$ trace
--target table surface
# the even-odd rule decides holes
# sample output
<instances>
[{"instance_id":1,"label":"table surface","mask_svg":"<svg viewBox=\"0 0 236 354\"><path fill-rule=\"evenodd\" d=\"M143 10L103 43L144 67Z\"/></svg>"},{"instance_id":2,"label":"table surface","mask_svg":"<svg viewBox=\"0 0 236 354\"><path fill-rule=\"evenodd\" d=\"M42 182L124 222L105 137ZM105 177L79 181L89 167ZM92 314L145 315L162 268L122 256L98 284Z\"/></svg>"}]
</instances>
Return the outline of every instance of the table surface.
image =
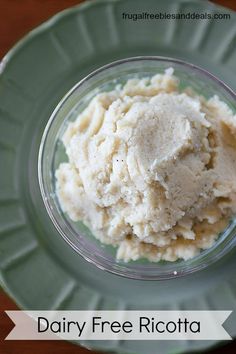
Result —
<instances>
[{"instance_id":1,"label":"table surface","mask_svg":"<svg viewBox=\"0 0 236 354\"><path fill-rule=\"evenodd\" d=\"M78 4L84 0L0 0L0 12L1 16L0 27L0 58L24 35L30 30L49 18L56 13L68 7ZM4 341L4 339L13 327L13 325L11 321L4 312L6 310L15 310L18 308L11 299L0 289L0 353L3 354L63 354L97 354L95 353L74 345L65 341ZM234 341L221 348L210 351L209 354L236 354L236 341ZM232 9L236 11L236 0L214 0L213 2Z\"/></svg>"}]
</instances>

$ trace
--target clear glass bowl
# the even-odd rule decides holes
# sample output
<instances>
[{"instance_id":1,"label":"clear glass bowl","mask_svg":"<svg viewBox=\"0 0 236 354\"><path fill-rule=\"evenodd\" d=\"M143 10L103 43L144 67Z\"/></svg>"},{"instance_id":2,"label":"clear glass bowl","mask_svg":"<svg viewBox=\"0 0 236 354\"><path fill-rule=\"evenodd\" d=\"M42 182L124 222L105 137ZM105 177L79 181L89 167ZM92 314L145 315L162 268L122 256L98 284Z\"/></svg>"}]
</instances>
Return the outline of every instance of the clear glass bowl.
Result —
<instances>
[{"instance_id":1,"label":"clear glass bowl","mask_svg":"<svg viewBox=\"0 0 236 354\"><path fill-rule=\"evenodd\" d=\"M40 188L43 200L48 213L52 221L59 233L74 250L88 261L92 263L101 269L123 276L135 279L153 280L174 278L192 273L207 267L227 253L236 244L235 233L236 222L233 218L229 225L210 249L203 251L197 256L187 261L167 262L152 263L144 260L127 262L116 261L115 250L112 246L103 246L81 222L73 222L61 209L55 190L55 171L61 162L68 160L61 142L61 138L69 121L75 120L78 114L86 107L93 96L102 91L109 91L119 84L123 84L130 78L151 76L157 73L163 73L165 69L170 67L174 68L175 74L180 80L180 91L189 86L197 92L209 98L216 94L235 111L236 107L236 96L233 91L222 82L208 72L194 65L175 59L160 57L135 57L114 62L104 66L90 74L74 86L59 103L50 118L44 132L41 142L38 161L38 172Z\"/></svg>"}]
</instances>

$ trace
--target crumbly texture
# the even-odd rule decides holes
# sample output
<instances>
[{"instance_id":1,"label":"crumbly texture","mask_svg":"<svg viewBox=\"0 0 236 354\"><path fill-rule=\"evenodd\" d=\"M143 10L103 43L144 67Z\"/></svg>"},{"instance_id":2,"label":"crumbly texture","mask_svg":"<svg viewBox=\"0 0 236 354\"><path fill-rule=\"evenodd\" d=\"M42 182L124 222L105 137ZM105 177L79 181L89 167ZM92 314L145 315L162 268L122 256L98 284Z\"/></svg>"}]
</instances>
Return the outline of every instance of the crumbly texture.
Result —
<instances>
[{"instance_id":1,"label":"crumbly texture","mask_svg":"<svg viewBox=\"0 0 236 354\"><path fill-rule=\"evenodd\" d=\"M236 210L236 119L229 107L216 96L207 100L188 89L181 93L178 88L179 83L171 68L163 74L158 74L150 78L129 80L123 87L117 87L114 91L98 93L75 121L69 124L63 137L63 141L69 161L61 164L56 172L57 192L62 209L74 221L82 220L103 243L117 245L117 258L126 261L142 258L157 262L161 260L174 261L180 258L186 260L195 256L203 249L211 247Z\"/></svg>"}]
</instances>

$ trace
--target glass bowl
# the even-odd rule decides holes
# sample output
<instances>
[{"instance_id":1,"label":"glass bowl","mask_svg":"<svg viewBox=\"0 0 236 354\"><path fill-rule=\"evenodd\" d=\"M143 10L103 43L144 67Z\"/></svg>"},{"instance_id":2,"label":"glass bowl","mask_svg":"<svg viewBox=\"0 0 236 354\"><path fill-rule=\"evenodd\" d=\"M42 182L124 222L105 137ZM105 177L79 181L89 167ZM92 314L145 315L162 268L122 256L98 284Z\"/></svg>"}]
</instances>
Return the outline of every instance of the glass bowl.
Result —
<instances>
[{"instance_id":1,"label":"glass bowl","mask_svg":"<svg viewBox=\"0 0 236 354\"><path fill-rule=\"evenodd\" d=\"M75 120L77 116L88 104L94 95L102 91L109 91L119 84L123 84L130 78L151 76L157 73L163 73L165 69L172 67L180 82L180 91L189 86L197 92L208 98L216 94L235 111L236 107L236 97L232 90L210 73L192 64L170 58L158 57L135 57L114 62L104 66L88 75L73 87L60 102L52 114L46 126L41 142L38 160L38 174L41 193L48 214L59 233L78 254L101 269L119 275L135 279L152 280L168 279L186 275L205 268L225 255L236 244L235 233L236 220L233 219L211 248L203 251L192 259L185 261L151 263L143 260L127 262L117 261L115 254L115 249L111 246L103 246L81 222L73 222L61 209L55 190L55 171L61 162L68 160L61 141L63 133L69 121Z\"/></svg>"}]
</instances>

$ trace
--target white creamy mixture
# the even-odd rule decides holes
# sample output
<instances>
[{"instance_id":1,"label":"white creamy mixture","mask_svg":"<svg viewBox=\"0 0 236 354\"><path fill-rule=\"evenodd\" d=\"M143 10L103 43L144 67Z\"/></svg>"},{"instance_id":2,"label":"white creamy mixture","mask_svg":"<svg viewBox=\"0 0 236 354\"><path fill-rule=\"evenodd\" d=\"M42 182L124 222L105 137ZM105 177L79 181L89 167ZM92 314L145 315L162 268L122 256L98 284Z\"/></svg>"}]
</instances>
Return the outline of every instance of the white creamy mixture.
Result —
<instances>
[{"instance_id":1,"label":"white creamy mixture","mask_svg":"<svg viewBox=\"0 0 236 354\"><path fill-rule=\"evenodd\" d=\"M236 118L226 104L215 96L208 100L194 93L190 89L181 94L178 89L178 80L173 74L173 70L169 69L163 74L158 74L150 78L129 80L124 87L117 87L114 91L97 94L74 122L70 123L63 137L63 141L69 161L61 164L56 172L58 197L63 210L74 221L82 220L101 242L117 246L117 258L126 261L146 258L152 261L186 259L192 258L202 250L211 247L236 210Z\"/></svg>"}]
</instances>

